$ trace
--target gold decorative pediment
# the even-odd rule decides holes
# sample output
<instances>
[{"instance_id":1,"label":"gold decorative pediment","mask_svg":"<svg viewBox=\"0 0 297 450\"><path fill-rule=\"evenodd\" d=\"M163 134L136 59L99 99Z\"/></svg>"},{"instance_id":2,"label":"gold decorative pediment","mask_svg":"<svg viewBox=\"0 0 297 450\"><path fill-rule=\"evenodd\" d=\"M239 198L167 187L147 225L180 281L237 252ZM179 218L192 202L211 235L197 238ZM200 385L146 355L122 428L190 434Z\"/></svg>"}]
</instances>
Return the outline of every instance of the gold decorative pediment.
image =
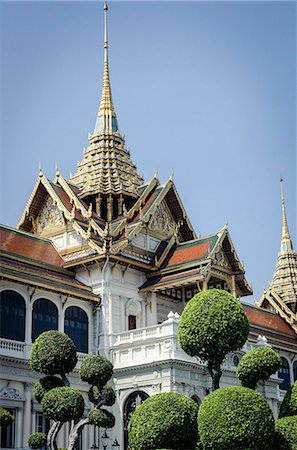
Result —
<instances>
[{"instance_id":1,"label":"gold decorative pediment","mask_svg":"<svg viewBox=\"0 0 297 450\"><path fill-rule=\"evenodd\" d=\"M151 218L148 224L148 229L153 232L162 237L162 239L167 239L171 237L174 233L176 228L175 223L172 218L167 209L162 202L156 209L155 213Z\"/></svg>"},{"instance_id":2,"label":"gold decorative pediment","mask_svg":"<svg viewBox=\"0 0 297 450\"><path fill-rule=\"evenodd\" d=\"M34 232L38 235L42 235L45 231L48 232L53 229L60 228L65 226L65 221L62 213L54 203L51 197L49 195L43 206L39 214L33 224Z\"/></svg>"}]
</instances>

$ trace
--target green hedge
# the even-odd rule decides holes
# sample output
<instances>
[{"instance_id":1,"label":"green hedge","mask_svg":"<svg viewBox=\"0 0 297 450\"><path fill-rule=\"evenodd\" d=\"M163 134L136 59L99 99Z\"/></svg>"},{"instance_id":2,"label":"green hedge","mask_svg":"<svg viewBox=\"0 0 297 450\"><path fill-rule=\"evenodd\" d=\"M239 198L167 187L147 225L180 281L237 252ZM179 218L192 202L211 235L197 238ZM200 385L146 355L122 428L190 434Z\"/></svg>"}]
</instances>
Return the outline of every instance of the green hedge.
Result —
<instances>
[{"instance_id":1,"label":"green hedge","mask_svg":"<svg viewBox=\"0 0 297 450\"><path fill-rule=\"evenodd\" d=\"M106 358L102 356L98 355L93 355L86 357L83 361L81 365L80 374L82 380L92 385L96 386L101 390L107 382L113 375L113 367L110 361Z\"/></svg>"},{"instance_id":2,"label":"green hedge","mask_svg":"<svg viewBox=\"0 0 297 450\"><path fill-rule=\"evenodd\" d=\"M223 357L231 351L241 348L247 339L249 328L248 320L243 309L240 304L240 302L227 292L219 289L212 289L197 294L188 302L181 316L178 330L179 342L184 351L191 356L196 356L205 361L210 361L212 366L220 364Z\"/></svg>"},{"instance_id":3,"label":"green hedge","mask_svg":"<svg viewBox=\"0 0 297 450\"><path fill-rule=\"evenodd\" d=\"M84 410L84 400L81 393L77 390L69 387L59 387L51 390L46 393L43 398L41 404L43 412L48 418L63 422L80 419L82 417Z\"/></svg>"},{"instance_id":4,"label":"green hedge","mask_svg":"<svg viewBox=\"0 0 297 450\"><path fill-rule=\"evenodd\" d=\"M271 349L267 347L261 347L250 351L245 354L242 358L237 368L237 375L241 382L243 386L255 389L257 384L261 380L266 380L280 368L282 364L281 359L278 353Z\"/></svg>"},{"instance_id":5,"label":"green hedge","mask_svg":"<svg viewBox=\"0 0 297 450\"><path fill-rule=\"evenodd\" d=\"M112 413L104 409L91 409L88 414L88 416L90 424L92 424L102 428L112 428L115 424L115 418Z\"/></svg>"},{"instance_id":6,"label":"green hedge","mask_svg":"<svg viewBox=\"0 0 297 450\"><path fill-rule=\"evenodd\" d=\"M28 440L28 447L34 450L41 449L45 446L47 442L47 438L45 433L40 432L36 432L32 434L31 435Z\"/></svg>"},{"instance_id":7,"label":"green hedge","mask_svg":"<svg viewBox=\"0 0 297 450\"><path fill-rule=\"evenodd\" d=\"M287 416L292 416L297 415L297 379L295 382L287 392L284 398L280 408L279 418L281 418Z\"/></svg>"},{"instance_id":8,"label":"green hedge","mask_svg":"<svg viewBox=\"0 0 297 450\"><path fill-rule=\"evenodd\" d=\"M48 376L43 378L42 378L36 382L35 382L33 390L33 395L37 402L41 402L43 397L45 393L54 388L59 387L63 387L64 383L62 379L57 377L52 376Z\"/></svg>"},{"instance_id":9,"label":"green hedge","mask_svg":"<svg viewBox=\"0 0 297 450\"><path fill-rule=\"evenodd\" d=\"M147 399L138 407L132 415L128 426L129 444L132 450L141 450L166 448L175 449L194 449L198 439L197 422L198 405L194 401L179 393L161 393Z\"/></svg>"},{"instance_id":10,"label":"green hedge","mask_svg":"<svg viewBox=\"0 0 297 450\"><path fill-rule=\"evenodd\" d=\"M224 450L222 449L234 450L261 449L271 448L273 434L274 432L274 421L271 409L262 394L250 389L243 387L228 387L218 389L207 396L203 401L199 409L198 418L198 428L201 441L205 449Z\"/></svg>"},{"instance_id":11,"label":"green hedge","mask_svg":"<svg viewBox=\"0 0 297 450\"><path fill-rule=\"evenodd\" d=\"M8 411L4 408L0 408L0 427L5 428L9 427L7 426L14 422L14 416Z\"/></svg>"},{"instance_id":12,"label":"green hedge","mask_svg":"<svg viewBox=\"0 0 297 450\"><path fill-rule=\"evenodd\" d=\"M297 450L297 415L294 416L284 417L275 421L275 429L276 437L275 439L278 445L278 448L282 449L291 450Z\"/></svg>"},{"instance_id":13,"label":"green hedge","mask_svg":"<svg viewBox=\"0 0 297 450\"><path fill-rule=\"evenodd\" d=\"M65 333L53 330L42 333L33 344L30 357L30 364L33 370L47 375L66 374L73 370L77 362L76 348L72 340Z\"/></svg>"}]
</instances>

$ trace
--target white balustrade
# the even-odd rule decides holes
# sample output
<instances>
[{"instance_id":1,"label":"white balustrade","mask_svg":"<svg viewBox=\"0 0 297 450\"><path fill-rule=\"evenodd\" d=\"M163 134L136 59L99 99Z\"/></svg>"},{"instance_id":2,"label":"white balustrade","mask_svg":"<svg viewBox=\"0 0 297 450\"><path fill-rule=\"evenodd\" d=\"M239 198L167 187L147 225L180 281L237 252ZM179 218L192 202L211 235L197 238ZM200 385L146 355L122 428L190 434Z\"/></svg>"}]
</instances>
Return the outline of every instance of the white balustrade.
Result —
<instances>
[{"instance_id":1,"label":"white balustrade","mask_svg":"<svg viewBox=\"0 0 297 450\"><path fill-rule=\"evenodd\" d=\"M26 355L26 344L23 342L17 341L1 338L0 341L0 354L4 356L14 356L18 357L23 358L25 359Z\"/></svg>"}]
</instances>

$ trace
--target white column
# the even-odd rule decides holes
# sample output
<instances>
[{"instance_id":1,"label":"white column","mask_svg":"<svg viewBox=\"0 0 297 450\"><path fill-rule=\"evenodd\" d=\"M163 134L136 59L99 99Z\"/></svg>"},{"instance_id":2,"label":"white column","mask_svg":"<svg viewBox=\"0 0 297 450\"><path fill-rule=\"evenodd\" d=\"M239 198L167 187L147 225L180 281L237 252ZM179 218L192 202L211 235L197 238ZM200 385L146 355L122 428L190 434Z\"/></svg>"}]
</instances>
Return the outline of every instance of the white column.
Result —
<instances>
[{"instance_id":1,"label":"white column","mask_svg":"<svg viewBox=\"0 0 297 450\"><path fill-rule=\"evenodd\" d=\"M21 408L17 408L16 415L15 434L15 444L16 448L20 448L22 446L23 432L23 411Z\"/></svg>"},{"instance_id":2,"label":"white column","mask_svg":"<svg viewBox=\"0 0 297 450\"><path fill-rule=\"evenodd\" d=\"M119 297L120 305L120 331L124 331L126 330L126 326L125 309L126 297L122 296Z\"/></svg>"},{"instance_id":3,"label":"white column","mask_svg":"<svg viewBox=\"0 0 297 450\"><path fill-rule=\"evenodd\" d=\"M24 447L28 447L28 439L31 433L32 426L31 419L32 421L31 404L32 394L33 384L31 383L25 383L25 400L23 412L23 445Z\"/></svg>"}]
</instances>

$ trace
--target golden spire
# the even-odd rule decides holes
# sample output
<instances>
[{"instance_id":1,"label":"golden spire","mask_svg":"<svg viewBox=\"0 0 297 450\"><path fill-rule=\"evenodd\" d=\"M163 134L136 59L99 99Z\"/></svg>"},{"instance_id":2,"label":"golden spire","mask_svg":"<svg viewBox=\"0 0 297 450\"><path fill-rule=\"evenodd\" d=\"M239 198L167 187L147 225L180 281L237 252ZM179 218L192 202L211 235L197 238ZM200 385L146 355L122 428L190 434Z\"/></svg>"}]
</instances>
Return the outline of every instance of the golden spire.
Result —
<instances>
[{"instance_id":1,"label":"golden spire","mask_svg":"<svg viewBox=\"0 0 297 450\"><path fill-rule=\"evenodd\" d=\"M291 242L287 220L286 214L285 203L284 193L283 186L283 179L281 176L280 181L281 188L282 208L282 241L286 241L288 240Z\"/></svg>"},{"instance_id":2,"label":"golden spire","mask_svg":"<svg viewBox=\"0 0 297 450\"><path fill-rule=\"evenodd\" d=\"M100 105L95 126L94 133L112 133L118 131L118 127L117 120L112 100L112 96L111 89L109 73L108 50L108 40L107 19L107 15L108 7L106 2L104 2L104 65L103 80L102 93Z\"/></svg>"},{"instance_id":3,"label":"golden spire","mask_svg":"<svg viewBox=\"0 0 297 450\"><path fill-rule=\"evenodd\" d=\"M289 231L286 214L284 193L283 188L283 180L281 176L280 182L281 186L282 214L282 227L281 246L272 283L271 283L270 287L279 295L282 300L293 312L297 313L297 253L294 251Z\"/></svg>"}]
</instances>

